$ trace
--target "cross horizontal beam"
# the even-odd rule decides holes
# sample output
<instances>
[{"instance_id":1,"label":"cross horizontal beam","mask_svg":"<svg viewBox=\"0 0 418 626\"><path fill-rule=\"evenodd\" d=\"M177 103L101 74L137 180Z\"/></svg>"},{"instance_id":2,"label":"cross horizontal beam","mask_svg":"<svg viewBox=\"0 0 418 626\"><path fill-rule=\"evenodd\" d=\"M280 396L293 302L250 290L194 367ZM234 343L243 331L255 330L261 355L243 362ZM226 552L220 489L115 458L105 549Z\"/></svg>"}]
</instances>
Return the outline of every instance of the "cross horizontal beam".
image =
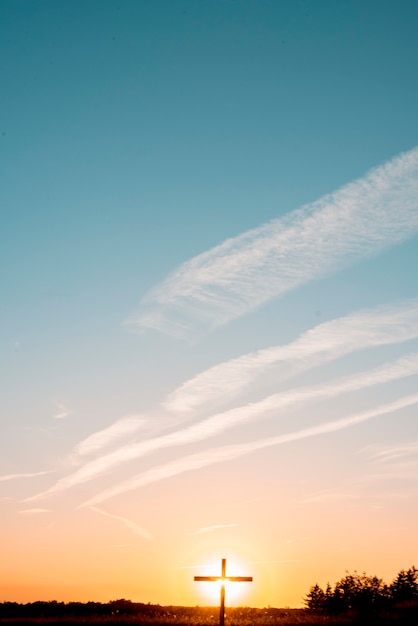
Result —
<instances>
[{"instance_id":1,"label":"cross horizontal beam","mask_svg":"<svg viewBox=\"0 0 418 626\"><path fill-rule=\"evenodd\" d=\"M194 579L195 581L206 582L224 581L239 582L252 582L254 577L248 576L195 576Z\"/></svg>"}]
</instances>

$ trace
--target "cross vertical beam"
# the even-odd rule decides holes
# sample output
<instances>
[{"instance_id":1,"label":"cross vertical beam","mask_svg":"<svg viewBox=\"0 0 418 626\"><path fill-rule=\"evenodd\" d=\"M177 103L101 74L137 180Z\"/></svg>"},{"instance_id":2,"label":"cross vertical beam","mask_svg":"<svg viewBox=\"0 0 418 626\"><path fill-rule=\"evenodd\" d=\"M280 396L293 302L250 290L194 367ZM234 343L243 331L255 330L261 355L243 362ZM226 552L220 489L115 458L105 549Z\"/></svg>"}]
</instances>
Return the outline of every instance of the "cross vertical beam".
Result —
<instances>
[{"instance_id":1,"label":"cross vertical beam","mask_svg":"<svg viewBox=\"0 0 418 626\"><path fill-rule=\"evenodd\" d=\"M222 583L220 593L220 626L224 626L225 610L225 585L223 581L225 579L226 573L226 559L222 557L222 564L221 568L222 576Z\"/></svg>"},{"instance_id":2,"label":"cross vertical beam","mask_svg":"<svg viewBox=\"0 0 418 626\"><path fill-rule=\"evenodd\" d=\"M253 578L249 576L226 576L226 559L222 557L221 568L221 576L195 576L193 581L204 582L210 582L221 581L220 600L220 613L219 622L220 626L224 626L225 614L225 581L238 582L252 582Z\"/></svg>"}]
</instances>

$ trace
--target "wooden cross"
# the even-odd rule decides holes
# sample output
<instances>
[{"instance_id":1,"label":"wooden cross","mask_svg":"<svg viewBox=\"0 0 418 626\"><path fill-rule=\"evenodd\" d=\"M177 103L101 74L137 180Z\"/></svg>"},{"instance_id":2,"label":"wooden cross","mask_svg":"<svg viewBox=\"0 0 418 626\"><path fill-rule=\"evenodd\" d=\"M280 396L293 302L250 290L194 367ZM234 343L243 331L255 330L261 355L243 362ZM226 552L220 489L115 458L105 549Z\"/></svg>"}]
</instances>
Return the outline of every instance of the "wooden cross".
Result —
<instances>
[{"instance_id":1,"label":"wooden cross","mask_svg":"<svg viewBox=\"0 0 418 626\"><path fill-rule=\"evenodd\" d=\"M224 581L239 582L252 582L253 578L249 576L226 576L226 559L223 557L222 562L221 576L195 576L194 581L206 582L210 581L213 582L218 581L222 581L221 589L220 594L220 618L219 622L220 626L224 626L225 608L225 586Z\"/></svg>"}]
</instances>

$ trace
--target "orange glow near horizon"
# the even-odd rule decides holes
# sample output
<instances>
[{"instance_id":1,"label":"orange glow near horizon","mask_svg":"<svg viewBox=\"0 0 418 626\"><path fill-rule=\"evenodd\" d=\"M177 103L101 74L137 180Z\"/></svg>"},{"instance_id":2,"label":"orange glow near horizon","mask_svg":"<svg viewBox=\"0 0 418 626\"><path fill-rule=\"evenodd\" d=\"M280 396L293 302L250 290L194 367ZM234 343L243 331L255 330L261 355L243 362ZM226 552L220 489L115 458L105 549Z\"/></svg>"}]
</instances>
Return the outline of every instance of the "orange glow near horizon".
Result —
<instances>
[{"instance_id":1,"label":"orange glow near horizon","mask_svg":"<svg viewBox=\"0 0 418 626\"><path fill-rule=\"evenodd\" d=\"M123 597L135 602L179 606L219 606L219 583L194 582L194 575L215 576L221 575L221 558L227 558L226 575L253 576L253 582L226 584L225 606L280 607L302 607L304 596L316 582L324 587L328 580L334 585L348 570L365 571L390 583L400 569L411 567L410 556L418 547L414 519L405 520L402 508L387 515L382 523L381 508L369 507L367 520L360 519L351 499L339 500L337 507L330 501L303 502L304 487L289 493L281 489L280 508L277 500L262 497L262 489L270 488L266 477L257 484L246 483L246 499L236 490L232 501L229 484L225 487L223 519L237 524L204 532L195 532L218 521L213 514L214 502L206 497L214 474L199 474L192 507L189 495L194 485L191 476L174 482L170 491L162 486L142 495L141 508L132 500L106 505L106 512L136 520L154 531L149 541L137 536L118 520L84 509L73 511L63 507L62 512L27 515L4 515L2 519L4 538L0 568L0 601L30 602L40 600L109 602ZM395 533L396 528L402 528L402 533ZM54 515L55 525L49 520Z\"/></svg>"},{"instance_id":2,"label":"orange glow near horizon","mask_svg":"<svg viewBox=\"0 0 418 626\"><path fill-rule=\"evenodd\" d=\"M380 526L380 509L371 510L366 523L358 520L351 502L347 500L335 507L325 503L295 504L295 499L282 497L281 505L286 514L278 527L279 512L267 499L263 504L263 515L250 503L243 511L241 525L199 534L193 532L203 526L202 521L211 520L211 503L202 498L195 507L187 508L186 495L191 484L183 485L166 496L166 510L159 501L148 501L148 515L153 506L159 507L160 515L155 526L155 539L147 541L138 538L117 521L86 510L67 512L53 526L43 521L41 515L34 517L20 516L17 523L7 516L3 518L4 531L8 538L2 547L2 561L0 565L0 601L30 602L40 600L108 602L120 598L147 603L180 606L219 606L220 582L194 582L194 575L215 576L221 575L221 558L227 558L226 576L253 576L252 583L226 583L225 607L241 606L266 607L302 607L304 596L315 582L324 587L329 579L331 585L353 569L378 576L390 583L400 569L411 567L410 557L417 545L412 520L409 528L399 512L386 519L386 523ZM402 524L403 531L393 542L387 543L388 532ZM127 503L125 515L141 520L139 515ZM171 515L170 525L163 523L172 510L179 510L178 516ZM342 534L350 539L346 544L340 544ZM117 507L105 509L116 514ZM381 548L386 540L384 555ZM310 516L300 514L303 509ZM184 521L185 512L187 516L187 527ZM171 497L177 508L170 501Z\"/></svg>"}]
</instances>

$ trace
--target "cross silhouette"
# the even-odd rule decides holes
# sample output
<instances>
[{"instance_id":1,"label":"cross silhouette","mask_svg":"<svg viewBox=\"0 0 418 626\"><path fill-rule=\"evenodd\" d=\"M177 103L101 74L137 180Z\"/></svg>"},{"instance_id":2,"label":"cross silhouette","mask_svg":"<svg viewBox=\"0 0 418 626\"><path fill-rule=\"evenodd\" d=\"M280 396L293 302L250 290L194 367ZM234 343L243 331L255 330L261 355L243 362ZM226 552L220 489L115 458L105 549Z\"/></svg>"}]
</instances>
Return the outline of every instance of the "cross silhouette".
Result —
<instances>
[{"instance_id":1,"label":"cross silhouette","mask_svg":"<svg viewBox=\"0 0 418 626\"><path fill-rule=\"evenodd\" d=\"M226 560L224 557L222 560L221 576L195 576L193 581L204 582L209 582L222 581L221 589L220 594L220 618L219 622L220 626L224 626L225 610L225 586L224 581L239 582L252 582L253 578L249 576L226 576Z\"/></svg>"}]
</instances>

